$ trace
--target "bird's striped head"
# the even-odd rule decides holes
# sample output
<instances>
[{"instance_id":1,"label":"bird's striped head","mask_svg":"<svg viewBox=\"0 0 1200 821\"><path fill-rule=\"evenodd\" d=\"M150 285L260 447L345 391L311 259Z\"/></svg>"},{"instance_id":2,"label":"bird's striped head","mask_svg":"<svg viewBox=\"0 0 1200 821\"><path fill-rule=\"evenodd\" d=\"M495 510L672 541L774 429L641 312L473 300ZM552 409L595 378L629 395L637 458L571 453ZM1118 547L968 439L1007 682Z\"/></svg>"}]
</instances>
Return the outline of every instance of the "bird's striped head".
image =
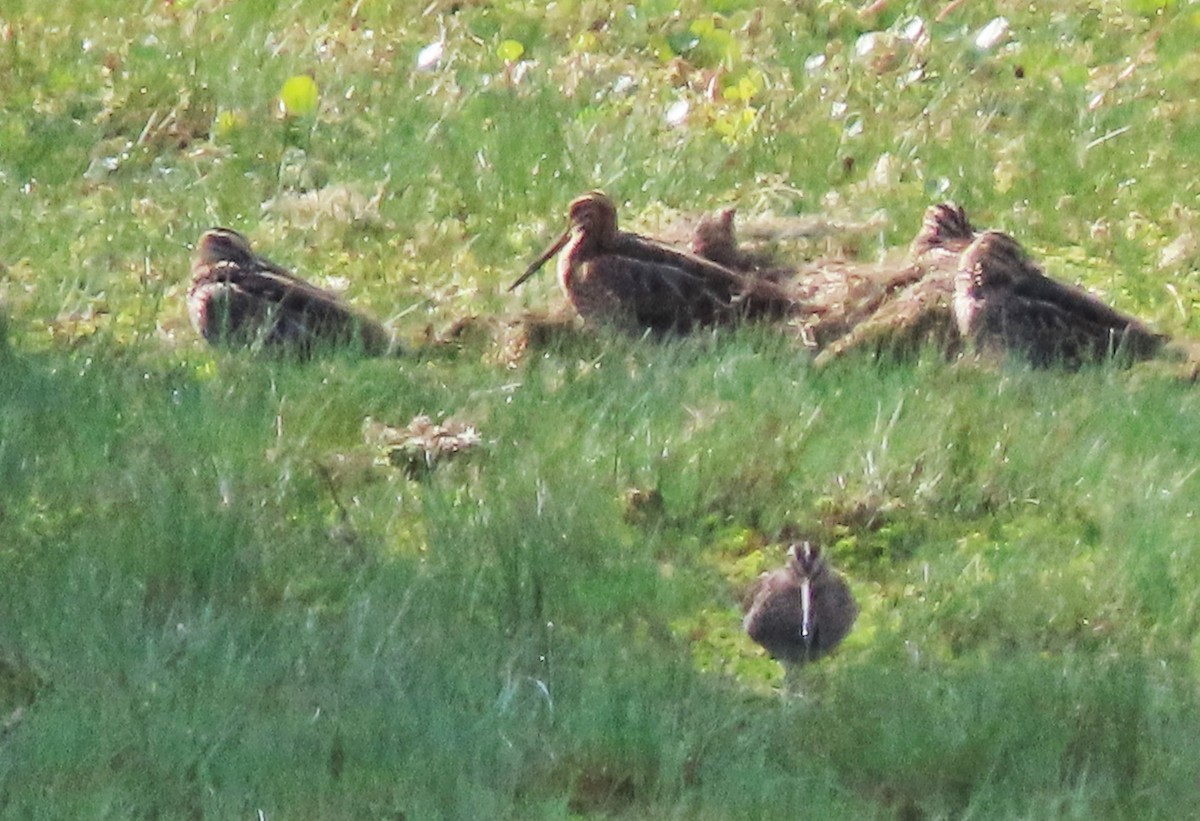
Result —
<instances>
[{"instance_id":1,"label":"bird's striped head","mask_svg":"<svg viewBox=\"0 0 1200 821\"><path fill-rule=\"evenodd\" d=\"M801 578L811 579L823 571L825 565L823 556L820 547L807 541L792 543L788 549L789 564L793 572Z\"/></svg>"},{"instance_id":2,"label":"bird's striped head","mask_svg":"<svg viewBox=\"0 0 1200 821\"><path fill-rule=\"evenodd\" d=\"M211 265L222 262L228 262L248 266L253 265L256 259L253 253L248 238L231 229L218 227L207 230L201 237L195 250L195 263L199 265Z\"/></svg>"},{"instance_id":3,"label":"bird's striped head","mask_svg":"<svg viewBox=\"0 0 1200 821\"><path fill-rule=\"evenodd\" d=\"M616 232L617 228L617 214L614 202L608 195L600 191L591 191L573 200L568 208L568 217L571 229L606 236Z\"/></svg>"},{"instance_id":4,"label":"bird's striped head","mask_svg":"<svg viewBox=\"0 0 1200 821\"><path fill-rule=\"evenodd\" d=\"M1020 244L1013 237L998 231L987 231L982 234L964 251L960 261L957 282L959 289L964 288L971 295L978 296L985 292L1013 287L1039 273Z\"/></svg>"},{"instance_id":5,"label":"bird's striped head","mask_svg":"<svg viewBox=\"0 0 1200 821\"><path fill-rule=\"evenodd\" d=\"M512 291L529 279L553 256L563 249L574 235L582 235L590 238L590 242L602 244L617 232L617 215L615 205L609 196L599 191L593 191L576 198L571 203L568 210L568 229L544 251L507 290Z\"/></svg>"},{"instance_id":6,"label":"bird's striped head","mask_svg":"<svg viewBox=\"0 0 1200 821\"><path fill-rule=\"evenodd\" d=\"M963 208L952 203L941 203L926 209L922 226L913 243L911 251L915 257L936 249L943 249L957 253L974 238L975 230L969 221Z\"/></svg>"}]
</instances>

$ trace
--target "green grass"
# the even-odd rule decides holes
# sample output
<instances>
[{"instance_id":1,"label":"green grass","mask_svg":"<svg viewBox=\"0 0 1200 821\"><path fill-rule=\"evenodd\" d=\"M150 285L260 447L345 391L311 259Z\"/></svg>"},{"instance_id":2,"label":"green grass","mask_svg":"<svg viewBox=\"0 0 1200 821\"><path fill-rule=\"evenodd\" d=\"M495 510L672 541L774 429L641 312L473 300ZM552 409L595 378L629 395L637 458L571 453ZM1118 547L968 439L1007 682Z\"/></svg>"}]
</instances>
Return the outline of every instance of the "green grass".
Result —
<instances>
[{"instance_id":1,"label":"green grass","mask_svg":"<svg viewBox=\"0 0 1200 821\"><path fill-rule=\"evenodd\" d=\"M1194 388L1150 367L1065 374L918 359L907 363L840 362L821 372L768 328L652 343L606 333L558 339L507 368L487 332L432 351L422 341L465 315L497 316L561 301L548 276L514 297L502 290L563 223L566 202L591 187L608 189L633 227L734 202L744 213L885 213L888 227L849 245L866 259L910 240L928 203L948 197L1030 245L1053 275L1087 285L1174 335L1194 334L1200 290L1200 213L1195 210L1197 14L1172 4L965 4L938 23L920 3L891 4L872 22L842 3L640 2L610 13L592 3L434 3L427 14L386 3L242 2L39 4L15 1L0 12L0 809L2 817L535 818L1176 818L1190 815L1198 797L1200 703L1195 686L1200 554L1194 548L1200 399ZM184 305L191 243L213 223L244 230L264 253L319 282L344 277L348 299L385 320L414 352L392 360L266 361L208 349L188 327ZM782 670L740 633L740 594L791 537L819 538L849 578L863 612L841 652L807 672L808 700L781 698ZM413 482L362 440L364 417L402 425L419 413L476 423L484 447ZM316 118L283 120L274 99L286 78L309 71L322 90ZM984 53L973 38L997 14L1012 24L1006 44ZM632 488L660 491L663 507L631 515L624 498ZM417 54L443 38L444 56L435 70L416 70ZM925 14L929 41L903 40L913 14ZM664 113L680 99L692 106L685 126L669 126ZM881 50L856 57L860 35L882 30ZM504 65L515 40L531 65Z\"/></svg>"}]
</instances>

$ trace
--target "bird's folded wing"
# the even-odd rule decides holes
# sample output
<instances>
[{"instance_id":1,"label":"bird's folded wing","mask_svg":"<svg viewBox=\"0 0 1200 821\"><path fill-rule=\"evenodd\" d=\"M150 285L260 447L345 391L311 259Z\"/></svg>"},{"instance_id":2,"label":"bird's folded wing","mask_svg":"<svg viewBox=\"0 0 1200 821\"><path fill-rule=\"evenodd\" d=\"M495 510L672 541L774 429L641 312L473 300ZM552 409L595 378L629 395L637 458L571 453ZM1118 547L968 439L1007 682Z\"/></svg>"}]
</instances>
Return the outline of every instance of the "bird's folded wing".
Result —
<instances>
[{"instance_id":1,"label":"bird's folded wing","mask_svg":"<svg viewBox=\"0 0 1200 821\"><path fill-rule=\"evenodd\" d=\"M603 285L616 301L635 316L640 324L646 327L665 329L712 321L720 312L730 309L729 300L716 292L701 278L670 264L609 254L589 262L589 280Z\"/></svg>"}]
</instances>

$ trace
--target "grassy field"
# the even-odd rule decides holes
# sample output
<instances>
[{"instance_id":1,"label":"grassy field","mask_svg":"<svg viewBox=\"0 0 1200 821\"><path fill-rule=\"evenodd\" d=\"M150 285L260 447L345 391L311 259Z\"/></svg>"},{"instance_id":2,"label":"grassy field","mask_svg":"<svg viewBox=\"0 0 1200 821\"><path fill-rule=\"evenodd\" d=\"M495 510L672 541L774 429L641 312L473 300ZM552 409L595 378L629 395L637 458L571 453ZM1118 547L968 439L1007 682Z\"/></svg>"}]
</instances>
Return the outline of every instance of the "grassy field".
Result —
<instances>
[{"instance_id":1,"label":"grassy field","mask_svg":"<svg viewBox=\"0 0 1200 821\"><path fill-rule=\"evenodd\" d=\"M735 203L741 215L883 216L877 233L795 244L795 258L834 252L871 260L910 240L930 202L953 198L980 224L1014 232L1058 278L1081 283L1174 336L1200 335L1199 12L1162 2L885 4L871 12L838 2L442 2L276 0L60 3L7 0L0 9L0 801L0 816L18 818L1184 818L1200 799L1198 667L1200 392L1155 366L1062 373L921 358L899 363L850 358L818 373L793 343L765 327L652 343L605 332L559 338L508 364L486 320L561 304L549 275L512 296L503 289L562 226L567 201L592 187L615 195L626 226L653 231L679 217ZM247 232L260 250L386 321L410 352L393 359L268 360L207 348L189 327L184 304L192 243L214 223ZM782 670L740 633L740 595L800 536L823 541L863 611L840 653L808 671L805 699L782 696ZM413 480L363 439L365 417L401 426L420 413L476 424L484 446ZM453 344L429 345L464 316L482 320ZM662 505L630 509L630 491L659 491Z\"/></svg>"}]
</instances>

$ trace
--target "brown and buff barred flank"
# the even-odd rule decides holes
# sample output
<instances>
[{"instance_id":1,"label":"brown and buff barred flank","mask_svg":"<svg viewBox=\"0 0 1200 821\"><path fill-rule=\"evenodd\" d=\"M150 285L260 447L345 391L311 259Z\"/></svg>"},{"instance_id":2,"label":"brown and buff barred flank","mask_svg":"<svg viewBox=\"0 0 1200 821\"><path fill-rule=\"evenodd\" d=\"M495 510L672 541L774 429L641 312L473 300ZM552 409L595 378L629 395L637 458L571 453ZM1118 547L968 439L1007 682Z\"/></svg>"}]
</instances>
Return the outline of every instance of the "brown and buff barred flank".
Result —
<instances>
[{"instance_id":1,"label":"brown and buff barred flank","mask_svg":"<svg viewBox=\"0 0 1200 821\"><path fill-rule=\"evenodd\" d=\"M186 300L192 325L210 344L230 346L261 346L266 349L287 350L306 355L321 347L358 347L365 354L375 356L388 352L390 341L388 333L378 322L346 306L338 296L311 284L254 252L246 237L228 228L215 228L204 232L193 255L191 283Z\"/></svg>"},{"instance_id":2,"label":"brown and buff barred flank","mask_svg":"<svg viewBox=\"0 0 1200 821\"><path fill-rule=\"evenodd\" d=\"M1158 354L1169 338L1153 331L1134 317L1120 313L1084 290L1049 278L1011 235L989 230L973 241L963 254L955 279L954 308L958 331L982 353L1016 353L1038 367L1058 365L1072 368L1113 358L1122 361L1145 360Z\"/></svg>"}]
</instances>

